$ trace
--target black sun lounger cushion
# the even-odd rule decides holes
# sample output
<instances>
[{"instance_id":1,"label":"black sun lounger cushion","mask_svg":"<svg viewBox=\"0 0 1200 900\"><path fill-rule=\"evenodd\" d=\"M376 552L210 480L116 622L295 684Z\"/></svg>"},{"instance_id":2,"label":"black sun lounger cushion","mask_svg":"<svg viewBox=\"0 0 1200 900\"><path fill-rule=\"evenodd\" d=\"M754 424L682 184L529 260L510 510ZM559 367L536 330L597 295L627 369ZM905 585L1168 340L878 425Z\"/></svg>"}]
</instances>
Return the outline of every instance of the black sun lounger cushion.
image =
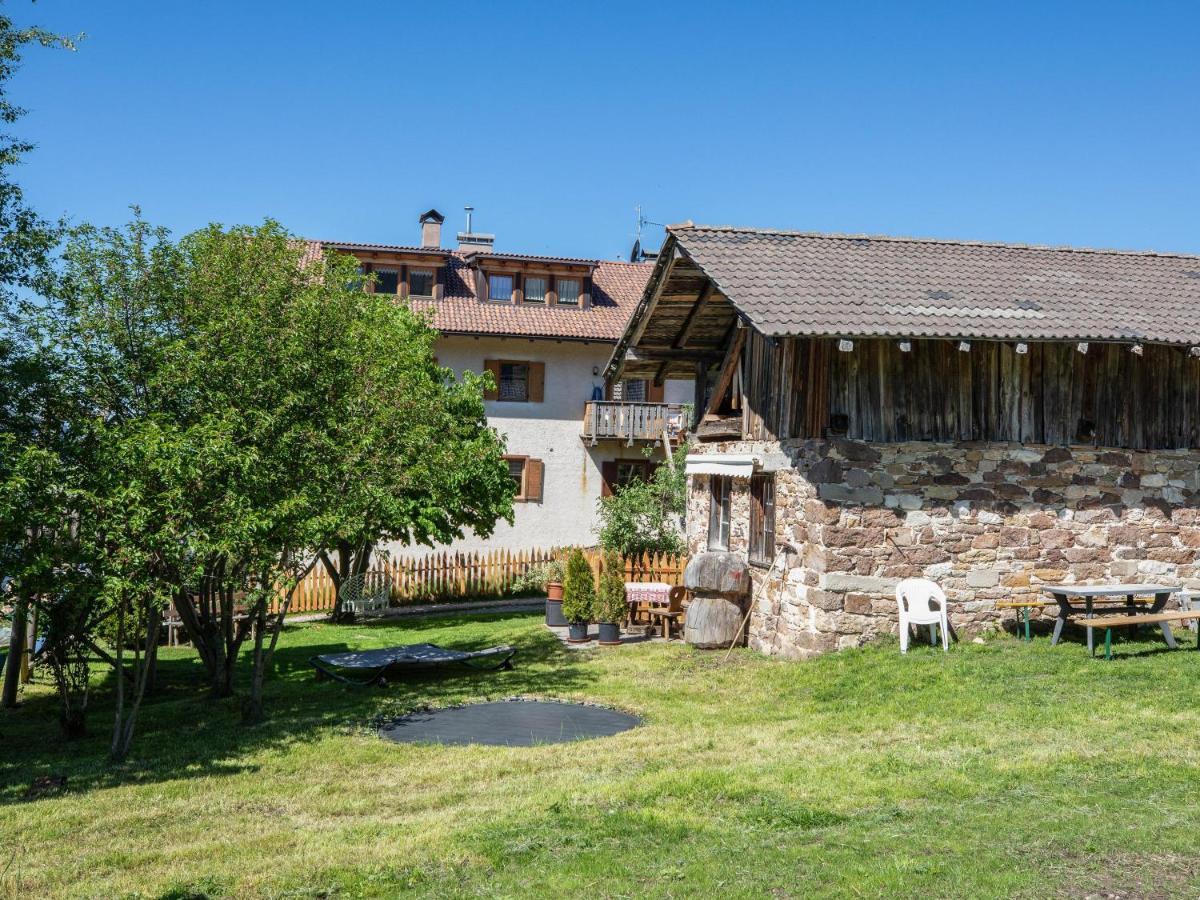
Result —
<instances>
[{"instance_id":1,"label":"black sun lounger cushion","mask_svg":"<svg viewBox=\"0 0 1200 900\"><path fill-rule=\"evenodd\" d=\"M473 666L477 668L511 668L511 659L515 654L515 650L508 646L499 646L477 651L463 651L451 650L427 643L388 648L313 656L309 661L319 673L344 682L370 684L382 678L388 669L407 666L430 666L455 663L471 666L473 661L499 657L499 662L491 666ZM341 674L336 670L371 673L366 681L356 680Z\"/></svg>"}]
</instances>

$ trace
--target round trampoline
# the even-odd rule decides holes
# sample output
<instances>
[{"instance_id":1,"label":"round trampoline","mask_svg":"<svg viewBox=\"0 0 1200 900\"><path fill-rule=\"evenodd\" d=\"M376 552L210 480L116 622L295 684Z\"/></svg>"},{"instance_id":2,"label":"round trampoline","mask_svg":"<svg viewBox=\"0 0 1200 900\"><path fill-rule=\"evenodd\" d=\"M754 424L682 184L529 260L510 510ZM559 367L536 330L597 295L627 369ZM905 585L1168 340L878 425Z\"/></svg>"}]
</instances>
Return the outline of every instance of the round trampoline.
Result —
<instances>
[{"instance_id":1,"label":"round trampoline","mask_svg":"<svg viewBox=\"0 0 1200 900\"><path fill-rule=\"evenodd\" d=\"M435 743L456 745L479 744L483 745L522 746L568 742L612 735L631 729L641 724L640 718L606 708L575 703L544 701L518 701L508 700L413 712L380 727L379 736L392 741L406 743Z\"/></svg>"}]
</instances>

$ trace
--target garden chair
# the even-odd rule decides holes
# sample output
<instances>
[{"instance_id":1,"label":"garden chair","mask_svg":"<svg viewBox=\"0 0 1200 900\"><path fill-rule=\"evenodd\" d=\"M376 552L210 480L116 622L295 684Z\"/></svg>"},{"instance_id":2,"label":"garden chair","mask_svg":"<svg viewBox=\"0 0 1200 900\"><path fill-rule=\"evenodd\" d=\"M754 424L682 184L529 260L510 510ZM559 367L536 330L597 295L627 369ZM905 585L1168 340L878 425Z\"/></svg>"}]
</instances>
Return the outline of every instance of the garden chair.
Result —
<instances>
[{"instance_id":1,"label":"garden chair","mask_svg":"<svg viewBox=\"0 0 1200 900\"><path fill-rule=\"evenodd\" d=\"M926 579L914 578L901 580L895 589L898 606L901 653L908 653L909 625L930 625L931 644L936 645L935 629L940 627L943 649L948 652L948 640L947 597L936 583Z\"/></svg>"},{"instance_id":2,"label":"garden chair","mask_svg":"<svg viewBox=\"0 0 1200 900\"><path fill-rule=\"evenodd\" d=\"M387 573L380 571L371 571L351 576L343 583L339 591L339 596L344 611L353 614L356 618L366 613L385 610L390 606L391 589L392 585Z\"/></svg>"},{"instance_id":3,"label":"garden chair","mask_svg":"<svg viewBox=\"0 0 1200 900\"><path fill-rule=\"evenodd\" d=\"M670 640L672 627L677 623L682 624L684 613L682 603L686 595L686 587L676 586L671 588L667 607L650 607L647 611L652 623L657 620L661 623L662 635L664 639Z\"/></svg>"}]
</instances>

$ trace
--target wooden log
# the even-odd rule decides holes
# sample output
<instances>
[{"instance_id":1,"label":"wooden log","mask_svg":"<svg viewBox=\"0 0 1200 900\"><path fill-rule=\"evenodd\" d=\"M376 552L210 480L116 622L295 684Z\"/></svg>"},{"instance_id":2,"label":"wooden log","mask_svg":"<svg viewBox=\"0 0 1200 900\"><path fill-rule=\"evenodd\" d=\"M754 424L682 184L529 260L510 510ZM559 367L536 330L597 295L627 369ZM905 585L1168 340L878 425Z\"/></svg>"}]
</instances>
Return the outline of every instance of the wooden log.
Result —
<instances>
[{"instance_id":1,"label":"wooden log","mask_svg":"<svg viewBox=\"0 0 1200 900\"><path fill-rule=\"evenodd\" d=\"M700 596L693 596L687 608L684 633L686 643L702 649L723 649L728 647L738 634L744 612L740 604L722 596Z\"/></svg>"}]
</instances>

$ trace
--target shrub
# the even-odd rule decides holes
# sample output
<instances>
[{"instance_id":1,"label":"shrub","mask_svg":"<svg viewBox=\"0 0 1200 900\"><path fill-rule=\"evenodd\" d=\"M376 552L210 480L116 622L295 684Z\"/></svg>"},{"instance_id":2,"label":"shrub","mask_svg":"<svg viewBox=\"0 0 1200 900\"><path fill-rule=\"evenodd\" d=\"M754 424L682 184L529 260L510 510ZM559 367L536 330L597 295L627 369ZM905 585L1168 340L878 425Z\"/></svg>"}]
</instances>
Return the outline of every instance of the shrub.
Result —
<instances>
[{"instance_id":1,"label":"shrub","mask_svg":"<svg viewBox=\"0 0 1200 900\"><path fill-rule=\"evenodd\" d=\"M612 496L602 497L599 502L600 531L599 540L604 550L614 550L627 557L656 553L680 554L685 550L682 526L686 505L687 484L684 466L686 447L680 447L674 452L675 466L659 465L648 481L637 480L617 488Z\"/></svg>"},{"instance_id":2,"label":"shrub","mask_svg":"<svg viewBox=\"0 0 1200 900\"><path fill-rule=\"evenodd\" d=\"M622 558L614 551L610 550L605 552L603 559L603 568L600 578L599 593L596 608L596 620L602 623L619 623L625 618L627 610Z\"/></svg>"},{"instance_id":3,"label":"shrub","mask_svg":"<svg viewBox=\"0 0 1200 900\"><path fill-rule=\"evenodd\" d=\"M575 548L569 555L566 565L562 611L565 618L570 622L591 622L596 599L596 591L593 575L582 550Z\"/></svg>"}]
</instances>

